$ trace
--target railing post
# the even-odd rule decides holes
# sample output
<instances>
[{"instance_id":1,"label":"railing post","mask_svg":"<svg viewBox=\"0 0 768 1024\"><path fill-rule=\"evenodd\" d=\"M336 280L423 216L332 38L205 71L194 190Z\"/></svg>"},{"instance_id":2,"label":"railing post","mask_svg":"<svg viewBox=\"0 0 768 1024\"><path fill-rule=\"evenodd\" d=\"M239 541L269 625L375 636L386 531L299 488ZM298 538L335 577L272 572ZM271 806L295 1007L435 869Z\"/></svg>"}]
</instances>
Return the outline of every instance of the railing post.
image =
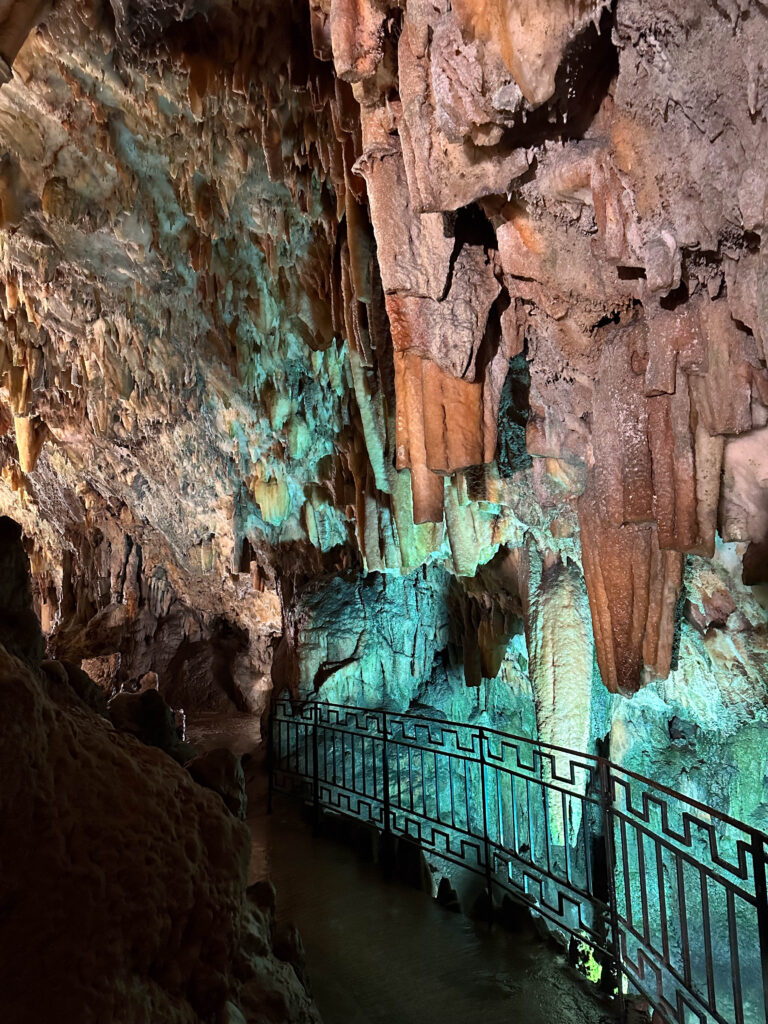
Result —
<instances>
[{"instance_id":1,"label":"railing post","mask_svg":"<svg viewBox=\"0 0 768 1024\"><path fill-rule=\"evenodd\" d=\"M319 776L318 733L318 704L315 700L312 705L313 709L312 738L313 774L312 776L313 792L313 830L317 833L319 827L320 811Z\"/></svg>"},{"instance_id":2,"label":"railing post","mask_svg":"<svg viewBox=\"0 0 768 1024\"><path fill-rule=\"evenodd\" d=\"M617 860L616 856L613 814L613 787L609 762L603 757L599 757L602 818L605 847L612 955L617 987L617 1007L621 1021L625 1020L625 1003L623 989L623 975L615 879L615 873ZM629 880L625 879L625 885Z\"/></svg>"},{"instance_id":3,"label":"railing post","mask_svg":"<svg viewBox=\"0 0 768 1024\"><path fill-rule=\"evenodd\" d=\"M484 853L486 885L487 890L489 922L493 917L493 871L491 849L488 828L486 769L486 764L484 748L486 741L484 729L479 727L479 743L481 778L481 788L483 815L483 831Z\"/></svg>"},{"instance_id":4,"label":"railing post","mask_svg":"<svg viewBox=\"0 0 768 1024\"><path fill-rule=\"evenodd\" d=\"M382 825L383 829L379 852L379 861L383 876L387 879L393 878L396 860L395 851L395 840L392 831L388 733L388 716L386 711L382 709L381 714L382 744L382 761L381 765L382 783Z\"/></svg>"},{"instance_id":5,"label":"railing post","mask_svg":"<svg viewBox=\"0 0 768 1024\"><path fill-rule=\"evenodd\" d=\"M267 736L267 757L268 779L267 813L271 814L273 810L274 777L275 769L274 738L274 731L277 712L277 701L273 696L270 701Z\"/></svg>"},{"instance_id":6,"label":"railing post","mask_svg":"<svg viewBox=\"0 0 768 1024\"><path fill-rule=\"evenodd\" d=\"M768 890L766 880L766 858L765 843L762 837L753 831L751 844L753 863L757 918L761 961L762 981L765 1019L768 1023Z\"/></svg>"},{"instance_id":7,"label":"railing post","mask_svg":"<svg viewBox=\"0 0 768 1024\"><path fill-rule=\"evenodd\" d=\"M391 830L390 819L390 790L387 735L388 726L387 721L387 713L384 709L382 713L382 777L383 799L383 831L388 838Z\"/></svg>"}]
</instances>

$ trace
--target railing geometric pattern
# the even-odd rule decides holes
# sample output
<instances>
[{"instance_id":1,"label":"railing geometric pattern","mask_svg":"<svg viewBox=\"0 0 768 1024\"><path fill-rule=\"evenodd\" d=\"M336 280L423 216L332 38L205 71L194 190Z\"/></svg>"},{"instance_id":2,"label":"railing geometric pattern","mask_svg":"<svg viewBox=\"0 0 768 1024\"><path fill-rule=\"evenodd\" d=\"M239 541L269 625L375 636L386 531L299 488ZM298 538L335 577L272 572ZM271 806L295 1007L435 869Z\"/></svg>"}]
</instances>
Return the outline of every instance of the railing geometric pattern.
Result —
<instances>
[{"instance_id":1,"label":"railing geometric pattern","mask_svg":"<svg viewBox=\"0 0 768 1024\"><path fill-rule=\"evenodd\" d=\"M374 824L383 831L414 838L423 848L484 876L490 896L506 892L524 900L557 930L589 944L617 978L617 1011L623 1014L624 992L643 995L668 1024L768 1024L768 895L765 888L768 836L742 823L601 758L480 727L392 711L283 699L273 702L270 731L270 804L273 790L299 792L313 803Z\"/></svg>"}]
</instances>

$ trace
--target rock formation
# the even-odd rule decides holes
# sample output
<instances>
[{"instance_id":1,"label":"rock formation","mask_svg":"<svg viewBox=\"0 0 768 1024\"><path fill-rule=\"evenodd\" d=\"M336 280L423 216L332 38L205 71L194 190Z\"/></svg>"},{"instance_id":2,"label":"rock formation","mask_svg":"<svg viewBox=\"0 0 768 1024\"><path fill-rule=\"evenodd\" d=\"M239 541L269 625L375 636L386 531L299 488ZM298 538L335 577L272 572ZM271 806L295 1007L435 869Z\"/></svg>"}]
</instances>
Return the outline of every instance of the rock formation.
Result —
<instances>
[{"instance_id":1,"label":"rock formation","mask_svg":"<svg viewBox=\"0 0 768 1024\"><path fill-rule=\"evenodd\" d=\"M145 1022L149 1020L189 1024L211 1020L314 1023L319 1019L296 973L272 953L272 911L244 899L250 843L248 831L215 793L192 780L211 781L201 757L190 774L156 746L147 746L88 706L100 696L98 688L72 665L42 661L42 635L32 611L26 562L17 525L3 516L0 520L0 722L0 812L4 825L0 839L2 921L0 925L2 1010L8 1024L29 1024L41 1020Z\"/></svg>"},{"instance_id":2,"label":"rock formation","mask_svg":"<svg viewBox=\"0 0 768 1024\"><path fill-rule=\"evenodd\" d=\"M86 665L112 691L152 671L171 703L261 710L271 683L374 703L383 698L498 716L574 747L609 733L616 756L636 757L648 729L670 761L660 774L701 771L700 790L715 788L696 742L684 750L663 731L674 716L717 729L706 706L729 709L722 758L733 758L748 729L765 727L768 653L768 359L763 256L768 21L760 5L702 0L687 4L454 0L296 0L292 2L60 0L51 9L8 1L0 13L0 50L14 71L0 92L0 276L0 508L22 524L30 549L37 601L52 654ZM758 783L738 806L747 816L763 814Z\"/></svg>"}]
</instances>

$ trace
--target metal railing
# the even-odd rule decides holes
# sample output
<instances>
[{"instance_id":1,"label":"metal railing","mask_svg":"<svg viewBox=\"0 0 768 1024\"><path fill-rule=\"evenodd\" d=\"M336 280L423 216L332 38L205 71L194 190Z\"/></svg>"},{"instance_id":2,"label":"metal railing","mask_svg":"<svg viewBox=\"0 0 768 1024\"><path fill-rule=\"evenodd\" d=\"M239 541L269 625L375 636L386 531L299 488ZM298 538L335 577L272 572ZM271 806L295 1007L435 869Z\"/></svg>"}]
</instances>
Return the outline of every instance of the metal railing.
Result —
<instances>
[{"instance_id":1,"label":"metal railing","mask_svg":"<svg viewBox=\"0 0 768 1024\"><path fill-rule=\"evenodd\" d=\"M273 703L270 731L270 807L273 791L298 791L318 812L324 807L374 824L385 833L411 837L427 851L483 876L491 901L505 894L523 901L561 935L586 944L612 980L618 1014L623 1015L626 995L643 996L668 1024L766 1024L768 1020L768 897L766 886L768 836L732 818L601 758L482 727L390 711L283 699Z\"/></svg>"}]
</instances>

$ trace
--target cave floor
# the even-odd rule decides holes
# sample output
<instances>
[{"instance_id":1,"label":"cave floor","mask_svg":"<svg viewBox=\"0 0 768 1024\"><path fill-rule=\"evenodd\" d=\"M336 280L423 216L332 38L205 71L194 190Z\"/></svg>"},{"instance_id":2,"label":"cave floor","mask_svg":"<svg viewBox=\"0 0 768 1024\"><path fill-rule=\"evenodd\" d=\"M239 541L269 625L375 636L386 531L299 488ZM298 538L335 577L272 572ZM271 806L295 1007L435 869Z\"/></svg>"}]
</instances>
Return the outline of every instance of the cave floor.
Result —
<instances>
[{"instance_id":1,"label":"cave floor","mask_svg":"<svg viewBox=\"0 0 768 1024\"><path fill-rule=\"evenodd\" d=\"M269 878L277 888L277 920L296 924L303 939L310 985L325 1024L553 1024L595 1024L608 1019L606 1009L574 977L563 957L528 934L518 935L446 911L425 894L396 881L385 882L377 865L361 860L354 850L339 842L314 836L294 801L276 794L273 815L266 814L266 776L255 765L260 762L258 721L249 715L197 715L189 725L190 738L201 750L226 745L239 754L254 754L249 787L249 824L252 835L250 882Z\"/></svg>"},{"instance_id":2,"label":"cave floor","mask_svg":"<svg viewBox=\"0 0 768 1024\"><path fill-rule=\"evenodd\" d=\"M448 912L423 893L395 881L386 883L376 865L362 862L353 850L338 842L314 836L291 801L277 795L273 814L267 816L262 784L257 780L251 785L249 823L253 834L251 881L270 878L276 886L278 920L296 923L303 939L311 988L325 1024L511 1024L597 1024L607 1013L572 976L563 958L542 944Z\"/></svg>"}]
</instances>

